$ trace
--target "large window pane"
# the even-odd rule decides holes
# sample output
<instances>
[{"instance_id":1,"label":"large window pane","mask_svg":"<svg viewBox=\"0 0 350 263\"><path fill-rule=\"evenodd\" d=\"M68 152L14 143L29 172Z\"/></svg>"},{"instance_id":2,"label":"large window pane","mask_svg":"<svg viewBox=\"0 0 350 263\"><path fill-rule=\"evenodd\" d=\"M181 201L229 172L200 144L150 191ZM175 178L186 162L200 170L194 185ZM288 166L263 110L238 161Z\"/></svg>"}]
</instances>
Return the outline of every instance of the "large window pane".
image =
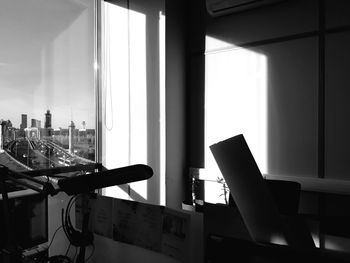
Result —
<instances>
[{"instance_id":1,"label":"large window pane","mask_svg":"<svg viewBox=\"0 0 350 263\"><path fill-rule=\"evenodd\" d=\"M109 196L159 204L165 204L165 176L164 172L165 136L165 41L165 29L164 0L158 0L144 1L140 0L120 0L116 1L105 1L102 8L103 26L103 61L102 65L103 77L103 165L110 169L136 164L146 164L152 167L154 174L150 179L126 185L110 187L103 190L103 194Z\"/></svg>"},{"instance_id":2,"label":"large window pane","mask_svg":"<svg viewBox=\"0 0 350 263\"><path fill-rule=\"evenodd\" d=\"M88 0L28 0L0 0L0 34L2 38L0 45L0 118L2 119L0 163L16 170L35 169L73 165L79 163L95 162L95 96L94 73L94 0Z\"/></svg>"},{"instance_id":3,"label":"large window pane","mask_svg":"<svg viewBox=\"0 0 350 263\"><path fill-rule=\"evenodd\" d=\"M214 181L221 176L220 172L209 149L210 145L239 134L243 134L262 173L268 177L278 178L285 177L317 177L317 108L317 73L317 38L311 38L272 44L251 48L236 47L230 43L208 36L207 41L206 66L205 137L206 141L205 164L205 171L203 178ZM214 196L207 196L207 201L215 201L218 195ZM210 190L206 188L206 193L211 194Z\"/></svg>"}]
</instances>

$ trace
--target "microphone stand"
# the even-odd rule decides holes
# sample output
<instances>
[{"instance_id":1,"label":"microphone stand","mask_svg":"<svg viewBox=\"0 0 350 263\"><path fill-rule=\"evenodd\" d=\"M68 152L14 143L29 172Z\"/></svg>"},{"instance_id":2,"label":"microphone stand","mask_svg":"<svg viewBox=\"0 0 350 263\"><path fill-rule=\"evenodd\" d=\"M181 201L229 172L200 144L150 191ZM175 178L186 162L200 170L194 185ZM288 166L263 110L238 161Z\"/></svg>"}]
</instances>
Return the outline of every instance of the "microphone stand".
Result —
<instances>
[{"instance_id":1,"label":"microphone stand","mask_svg":"<svg viewBox=\"0 0 350 263\"><path fill-rule=\"evenodd\" d=\"M96 174L100 175L102 171L106 171L107 169L103 167L101 163L89 164L84 165L80 164L74 166L62 167L58 167L46 169L42 169L33 171L24 172L28 175L38 176L41 175L47 175L45 176L54 175L60 173L66 173L78 171L93 172L98 171ZM83 222L81 232L82 237L84 237L89 233L88 225L90 213L83 204ZM85 263L85 256L86 246L82 244L79 248L79 252L77 258L75 262L78 263ZM88 195L82 189L78 189L80 190L74 194L83 193L83 203L88 201ZM62 191L69 195L74 195L70 191L63 186L60 185L59 180L58 182L60 187L58 191ZM84 185L84 178L87 174L82 177L77 176L80 178L79 183ZM100 187L93 187L95 189L90 189L86 192L91 192ZM70 180L72 179L61 179L63 181ZM75 184L72 188L78 188ZM67 213L70 211L66 211ZM70 181L67 182L70 183Z\"/></svg>"},{"instance_id":2,"label":"microphone stand","mask_svg":"<svg viewBox=\"0 0 350 263\"><path fill-rule=\"evenodd\" d=\"M84 194L82 196L82 211L83 215L82 228L82 235L83 237L87 235L88 231L88 229L90 213L88 206L89 199L88 195ZM86 247L85 245L81 245L79 249L79 252L76 261L76 263L84 263L85 261L85 255Z\"/></svg>"},{"instance_id":3,"label":"microphone stand","mask_svg":"<svg viewBox=\"0 0 350 263\"><path fill-rule=\"evenodd\" d=\"M61 191L60 189L55 189L50 181L44 182L31 176L50 175L60 173L78 171L84 170L88 171L97 169L103 166L99 164L88 165L80 165L68 167L61 167L24 172L16 172L9 169L6 166L0 165L0 192L2 195L2 204L4 223L3 227L4 231L4 248L1 249L3 260L0 262L7 263L17 263L21 262L21 250L17 243L14 233L13 226L11 222L8 191L5 182L9 180L17 184L24 186L37 192L45 196L51 195L52 196Z\"/></svg>"},{"instance_id":4,"label":"microphone stand","mask_svg":"<svg viewBox=\"0 0 350 263\"><path fill-rule=\"evenodd\" d=\"M69 195L83 194L83 198L87 199L87 194L92 192L97 189L117 185L139 181L148 179L153 175L153 171L151 167L141 164L108 170L99 163L94 164L79 165L36 170L35 171L17 172L10 170L6 166L0 165L0 192L3 198L3 206L5 238L5 249L2 249L3 259L3 263L16 263L21 262L21 251L17 244L14 236L10 217L8 193L6 185L6 180L11 180L17 184L25 186L45 196L51 195L52 196L62 191ZM77 172L75 171L93 172L79 176L61 179L57 183L59 187L55 188L48 177L61 173ZM88 233L89 210L85 210L83 213L82 236L86 236ZM81 244L76 263L85 263L85 246ZM47 176L48 181L44 181L34 178L40 176Z\"/></svg>"}]
</instances>

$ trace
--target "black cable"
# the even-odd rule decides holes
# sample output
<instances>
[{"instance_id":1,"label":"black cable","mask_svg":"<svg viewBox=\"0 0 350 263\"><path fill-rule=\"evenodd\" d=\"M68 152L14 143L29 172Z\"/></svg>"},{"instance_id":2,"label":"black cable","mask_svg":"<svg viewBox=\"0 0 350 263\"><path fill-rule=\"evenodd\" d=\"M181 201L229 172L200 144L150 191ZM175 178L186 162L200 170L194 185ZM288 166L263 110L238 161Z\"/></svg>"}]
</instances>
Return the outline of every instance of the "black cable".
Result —
<instances>
[{"instance_id":1,"label":"black cable","mask_svg":"<svg viewBox=\"0 0 350 263\"><path fill-rule=\"evenodd\" d=\"M70 215L70 211L72 207L76 200L77 196L75 196L71 198L67 206L66 211L65 220L65 224L69 234L70 235L72 240L72 244L76 246L80 246L79 241L78 239L77 241L77 233L78 233L73 226L71 222Z\"/></svg>"},{"instance_id":2,"label":"black cable","mask_svg":"<svg viewBox=\"0 0 350 263\"><path fill-rule=\"evenodd\" d=\"M66 209L66 224L68 227L71 233L74 233L75 230L71 222L70 216L70 212L72 207L76 200L77 196L74 196L69 202Z\"/></svg>"},{"instance_id":3,"label":"black cable","mask_svg":"<svg viewBox=\"0 0 350 263\"><path fill-rule=\"evenodd\" d=\"M71 242L71 238L69 234L68 235L68 230L66 228L64 218L64 210L62 207L61 214L61 220L63 229L65 234L69 241L70 242Z\"/></svg>"},{"instance_id":4,"label":"black cable","mask_svg":"<svg viewBox=\"0 0 350 263\"><path fill-rule=\"evenodd\" d=\"M84 261L87 262L90 260L94 253L95 249L95 247L93 243L92 246L92 251L88 258Z\"/></svg>"},{"instance_id":5,"label":"black cable","mask_svg":"<svg viewBox=\"0 0 350 263\"><path fill-rule=\"evenodd\" d=\"M78 195L71 197L67 204L65 212L63 208L62 209L61 217L62 225L56 229L50 242L48 249L50 248L53 242L58 231L62 228L63 228L65 234L69 241L69 246L67 247L66 254L64 255L57 255L47 258L43 261L41 262L46 263L73 263L76 257L78 249L77 248L81 246L82 246L80 238L77 238L77 233L81 233L74 229L74 228L71 222L70 216L70 212L75 202ZM70 249L71 245L73 245L76 247L75 254L72 261L67 255ZM84 261L86 262L91 259L94 253L95 247L92 243L92 251L88 258Z\"/></svg>"},{"instance_id":6,"label":"black cable","mask_svg":"<svg viewBox=\"0 0 350 263\"><path fill-rule=\"evenodd\" d=\"M74 256L72 260L74 262L78 252L78 248L76 246L75 248L75 252Z\"/></svg>"},{"instance_id":7,"label":"black cable","mask_svg":"<svg viewBox=\"0 0 350 263\"><path fill-rule=\"evenodd\" d=\"M71 243L69 243L69 244L66 251L65 256L67 256L71 246Z\"/></svg>"},{"instance_id":8,"label":"black cable","mask_svg":"<svg viewBox=\"0 0 350 263\"><path fill-rule=\"evenodd\" d=\"M66 210L62 209L62 211L61 218L64 231L68 239L73 246L78 247L87 246L92 244L93 237L92 233L88 232L87 233L83 233L75 229L71 221L70 212L76 200L76 198L80 195L78 195L71 197L66 207Z\"/></svg>"},{"instance_id":9,"label":"black cable","mask_svg":"<svg viewBox=\"0 0 350 263\"><path fill-rule=\"evenodd\" d=\"M49 257L45 259L44 259L43 263L73 263L73 262L67 255L68 252L71 245L71 241L66 252L66 255L57 255ZM66 234L66 232L63 220L62 223L62 225L58 227L55 231L48 247L48 251L50 249L51 245L52 245L56 235L61 228L63 228L63 229ZM62 213L64 212L62 208ZM67 234L66 236L68 237Z\"/></svg>"},{"instance_id":10,"label":"black cable","mask_svg":"<svg viewBox=\"0 0 350 263\"><path fill-rule=\"evenodd\" d=\"M73 234L73 229L68 226L67 219L67 215L68 211L72 204L72 201L75 200L76 196L74 196L70 198L66 207L66 213L62 207L61 219L63 228L66 235L70 243L76 246L76 245L72 236Z\"/></svg>"},{"instance_id":11,"label":"black cable","mask_svg":"<svg viewBox=\"0 0 350 263\"><path fill-rule=\"evenodd\" d=\"M62 228L64 227L62 225L58 227L55 231L53 235L49 245L47 249L49 250L51 246L58 231Z\"/></svg>"}]
</instances>

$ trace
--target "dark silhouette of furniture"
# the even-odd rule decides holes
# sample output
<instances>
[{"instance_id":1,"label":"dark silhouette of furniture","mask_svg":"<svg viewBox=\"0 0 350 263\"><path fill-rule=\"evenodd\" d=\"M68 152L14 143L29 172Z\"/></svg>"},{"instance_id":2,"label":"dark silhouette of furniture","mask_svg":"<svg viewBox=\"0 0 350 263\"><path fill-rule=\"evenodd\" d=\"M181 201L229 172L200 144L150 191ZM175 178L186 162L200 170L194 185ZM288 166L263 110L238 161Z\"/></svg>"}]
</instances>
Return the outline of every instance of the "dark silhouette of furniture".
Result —
<instances>
[{"instance_id":1,"label":"dark silhouette of furniture","mask_svg":"<svg viewBox=\"0 0 350 263\"><path fill-rule=\"evenodd\" d=\"M309 230L302 217L298 215L298 210L300 194L300 183L264 179L245 140L244 136L241 134L210 146L211 151L230 190L234 203L238 210L250 235L250 240L211 234L206 237L206 262L224 262L228 257L230 261L245 262L310 262L316 260L316 262L350 262L350 254L316 248Z\"/></svg>"},{"instance_id":2,"label":"dark silhouette of furniture","mask_svg":"<svg viewBox=\"0 0 350 263\"><path fill-rule=\"evenodd\" d=\"M296 217L299 198L300 189L297 183L292 182L266 181L263 177L259 169L243 135L241 134L233 137L210 146L211 150L223 176L229 188L234 201L242 217L252 239L257 242L269 243L289 245L295 247L315 247L310 232L304 231L306 228L301 227L301 221Z\"/></svg>"},{"instance_id":3,"label":"dark silhouette of furniture","mask_svg":"<svg viewBox=\"0 0 350 263\"><path fill-rule=\"evenodd\" d=\"M280 245L276 244L255 242L253 241L224 236L211 235L207 237L206 244L207 244L206 251L206 263L238 262L241 263L282 263L309 262L332 263L341 263L350 262L350 254L342 252L315 248L297 248L290 246Z\"/></svg>"},{"instance_id":4,"label":"dark silhouette of furniture","mask_svg":"<svg viewBox=\"0 0 350 263\"><path fill-rule=\"evenodd\" d=\"M291 181L265 179L266 185L272 196L280 214L285 215L289 215L293 216L298 214L299 204L300 198L301 184L297 182Z\"/></svg>"}]
</instances>

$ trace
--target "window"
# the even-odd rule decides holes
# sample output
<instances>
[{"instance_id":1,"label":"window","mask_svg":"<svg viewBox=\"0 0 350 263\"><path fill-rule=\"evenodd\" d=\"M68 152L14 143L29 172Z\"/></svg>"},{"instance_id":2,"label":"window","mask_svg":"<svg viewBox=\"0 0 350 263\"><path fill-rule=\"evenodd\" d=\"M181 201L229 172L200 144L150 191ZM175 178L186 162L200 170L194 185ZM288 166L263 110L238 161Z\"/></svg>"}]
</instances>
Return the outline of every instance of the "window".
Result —
<instances>
[{"instance_id":1,"label":"window","mask_svg":"<svg viewBox=\"0 0 350 263\"><path fill-rule=\"evenodd\" d=\"M98 139L96 131L96 82L96 41L95 34L96 0L6 0L0 2L0 33L2 40L0 44L0 115L1 123L0 164L4 165L13 170L23 171L72 165L80 163L96 162L95 145ZM66 207L68 197L63 192L53 197L49 196L45 207L37 207L32 213L40 215L47 213L48 217L48 224L41 225L43 230L48 232L48 242L54 235L56 241L50 249L50 253L57 254L63 254L67 253L65 244L67 240L63 232L54 233L57 227L61 225L61 208ZM17 185L10 190L18 190Z\"/></svg>"},{"instance_id":2,"label":"window","mask_svg":"<svg viewBox=\"0 0 350 263\"><path fill-rule=\"evenodd\" d=\"M221 174L213 157L210 151L209 146L220 141L231 137L238 134L244 134L253 154L257 160L259 167L264 174L266 171L266 124L267 82L266 78L267 70L267 60L265 56L254 51L236 47L207 35L206 42L207 51L206 56L206 78L205 111L205 174L204 179L207 179L206 186L206 200L213 202L224 202L219 198L220 191L212 189L222 187L214 182L217 178L221 178Z\"/></svg>"},{"instance_id":3,"label":"window","mask_svg":"<svg viewBox=\"0 0 350 263\"><path fill-rule=\"evenodd\" d=\"M14 170L37 169L88 163L98 161L109 169L127 166L138 163L147 164L152 167L154 174L150 180L105 189L103 193L110 196L119 197L165 205L165 29L164 0L145 1L137 0L108 1L86 0L50 0L44 1L34 0L32 1L20 1L20 6L11 1L1 1L0 20L0 32L4 39L0 45L0 85L2 94L0 106L2 123L1 136L0 163Z\"/></svg>"},{"instance_id":4,"label":"window","mask_svg":"<svg viewBox=\"0 0 350 263\"><path fill-rule=\"evenodd\" d=\"M164 1L160 0L144 1L138 0L104 1L102 7L102 51L103 108L102 112L103 134L103 165L109 169L127 166L140 163L149 165L154 171L153 177L147 180L126 185L110 187L103 190L103 195L159 204L165 204L164 156L165 152L165 121L164 117L165 111L165 28Z\"/></svg>"},{"instance_id":5,"label":"window","mask_svg":"<svg viewBox=\"0 0 350 263\"><path fill-rule=\"evenodd\" d=\"M318 125L317 90L317 38L312 38L292 40L287 42L265 44L254 48L238 47L233 44L207 35L206 42L206 52L205 137L205 178L210 180L215 182L217 177L222 177L209 149L209 145L243 133L262 174L270 177L317 178L318 136L317 129ZM217 202L218 191L210 191L210 181L207 184L206 194L215 194L215 196L206 196L207 200Z\"/></svg>"},{"instance_id":6,"label":"window","mask_svg":"<svg viewBox=\"0 0 350 263\"><path fill-rule=\"evenodd\" d=\"M95 162L96 119L95 98L95 71L94 67L95 33L94 29L95 9L95 2L91 0L50 0L44 1L34 0L32 1L2 1L0 11L0 33L3 37L0 46L0 87L1 95L0 110L1 126L0 163L14 170L38 169Z\"/></svg>"}]
</instances>

